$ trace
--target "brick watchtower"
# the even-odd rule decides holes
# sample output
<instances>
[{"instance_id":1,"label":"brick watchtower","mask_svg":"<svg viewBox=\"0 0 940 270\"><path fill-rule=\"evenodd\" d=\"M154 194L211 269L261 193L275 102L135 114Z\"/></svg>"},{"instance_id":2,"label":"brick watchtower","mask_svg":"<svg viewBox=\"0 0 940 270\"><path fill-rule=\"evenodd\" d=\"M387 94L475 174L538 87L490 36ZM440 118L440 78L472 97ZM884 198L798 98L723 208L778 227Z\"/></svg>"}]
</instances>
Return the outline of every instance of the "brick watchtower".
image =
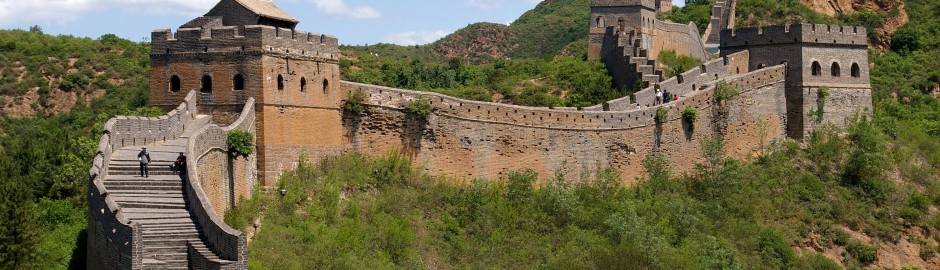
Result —
<instances>
[{"instance_id":1,"label":"brick watchtower","mask_svg":"<svg viewBox=\"0 0 940 270\"><path fill-rule=\"evenodd\" d=\"M256 102L259 178L267 185L273 184L282 171L292 169L303 151L315 156L341 151L343 145L342 132L333 127L341 126L341 103L344 96L339 91L338 41L335 37L293 30L299 22L269 0L221 0L210 12L181 26L175 35L169 30L157 30L152 33L152 47L151 104L168 109L177 106L190 91L198 91L200 113L211 115L215 124L226 125L235 120L248 98L254 97Z\"/></svg>"},{"instance_id":2,"label":"brick watchtower","mask_svg":"<svg viewBox=\"0 0 940 270\"><path fill-rule=\"evenodd\" d=\"M657 5L656 0L591 0L591 18L588 57L592 60L603 59L602 53L605 40L609 33L623 33L633 31L638 33L651 34L656 19Z\"/></svg>"},{"instance_id":3,"label":"brick watchtower","mask_svg":"<svg viewBox=\"0 0 940 270\"><path fill-rule=\"evenodd\" d=\"M821 122L829 123L843 127L847 124L846 119L852 117L858 112L872 111L871 89L869 73L867 34L866 29L862 27L830 25L794 24L790 25L761 28L727 29L721 32L721 55L724 56L746 50L750 52L750 70L783 64L787 65L786 81L787 127L788 136L798 139L804 138L816 125L816 118L822 116ZM828 95L821 95L819 88L829 88ZM818 102L820 97L824 97L823 102Z\"/></svg>"}]
</instances>

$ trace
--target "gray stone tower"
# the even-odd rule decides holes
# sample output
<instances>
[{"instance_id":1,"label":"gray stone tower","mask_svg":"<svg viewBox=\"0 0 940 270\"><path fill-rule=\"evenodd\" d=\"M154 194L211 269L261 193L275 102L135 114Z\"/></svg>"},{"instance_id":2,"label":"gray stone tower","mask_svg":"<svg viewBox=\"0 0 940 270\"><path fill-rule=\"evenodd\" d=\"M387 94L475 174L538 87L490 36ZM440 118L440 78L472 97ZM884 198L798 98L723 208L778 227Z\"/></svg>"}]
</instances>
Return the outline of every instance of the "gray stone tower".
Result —
<instances>
[{"instance_id":1,"label":"gray stone tower","mask_svg":"<svg viewBox=\"0 0 940 270\"><path fill-rule=\"evenodd\" d=\"M787 131L791 138L802 139L814 129L818 124L827 123L842 127L846 126L847 120L859 113L870 112L872 108L871 88L869 73L867 33L864 27L829 25L797 24L762 28L726 29L721 32L721 55L724 56L746 50L750 52L750 70L783 64L787 65L786 83ZM827 87L829 91L819 91Z\"/></svg>"},{"instance_id":2,"label":"gray stone tower","mask_svg":"<svg viewBox=\"0 0 940 270\"><path fill-rule=\"evenodd\" d=\"M591 16L588 58L592 60L598 60L603 58L602 51L606 37L632 31L639 33L651 34L656 18L657 7L656 0L591 0Z\"/></svg>"}]
</instances>

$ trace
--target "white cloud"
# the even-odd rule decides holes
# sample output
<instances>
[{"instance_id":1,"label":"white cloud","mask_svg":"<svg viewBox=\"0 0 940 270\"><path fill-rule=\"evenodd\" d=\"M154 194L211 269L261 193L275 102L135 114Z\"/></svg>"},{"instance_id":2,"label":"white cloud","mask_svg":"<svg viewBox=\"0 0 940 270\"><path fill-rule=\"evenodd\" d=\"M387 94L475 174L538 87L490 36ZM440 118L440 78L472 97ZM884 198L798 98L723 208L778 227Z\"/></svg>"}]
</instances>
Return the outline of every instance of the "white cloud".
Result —
<instances>
[{"instance_id":1,"label":"white cloud","mask_svg":"<svg viewBox=\"0 0 940 270\"><path fill-rule=\"evenodd\" d=\"M196 15L207 12L218 0L0 0L0 25L14 23L40 23L49 22L62 24L74 21L94 11L118 8L154 12L175 13L189 15Z\"/></svg>"},{"instance_id":2,"label":"white cloud","mask_svg":"<svg viewBox=\"0 0 940 270\"><path fill-rule=\"evenodd\" d=\"M381 13L375 9L369 6L351 6L346 3L345 0L313 0L313 2L319 11L332 15L343 16L361 19L374 19L380 17Z\"/></svg>"},{"instance_id":3,"label":"white cloud","mask_svg":"<svg viewBox=\"0 0 940 270\"><path fill-rule=\"evenodd\" d=\"M439 30L437 31L423 31L419 32L415 31L404 32L390 33L383 37L382 41L388 43L410 46L417 45L421 45L431 43L440 39L451 33L448 31Z\"/></svg>"}]
</instances>

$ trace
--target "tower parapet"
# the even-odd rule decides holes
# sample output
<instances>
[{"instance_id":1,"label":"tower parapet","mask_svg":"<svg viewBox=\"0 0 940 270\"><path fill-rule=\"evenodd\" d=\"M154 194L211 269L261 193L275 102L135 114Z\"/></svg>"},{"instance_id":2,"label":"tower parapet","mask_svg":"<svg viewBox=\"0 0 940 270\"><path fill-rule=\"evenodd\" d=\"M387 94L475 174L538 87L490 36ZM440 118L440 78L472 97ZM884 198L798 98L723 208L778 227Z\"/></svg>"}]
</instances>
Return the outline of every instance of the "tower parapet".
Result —
<instances>
[{"instance_id":1,"label":"tower parapet","mask_svg":"<svg viewBox=\"0 0 940 270\"><path fill-rule=\"evenodd\" d=\"M338 60L338 39L334 36L311 33L290 29L259 25L246 26L243 35L238 34L238 26L227 26L208 28L181 28L174 34L170 29L163 29L152 32L152 55L198 53L228 53L241 52L245 53L258 52L289 54L293 56L310 57L317 57L334 60Z\"/></svg>"},{"instance_id":2,"label":"tower parapet","mask_svg":"<svg viewBox=\"0 0 940 270\"><path fill-rule=\"evenodd\" d=\"M807 43L867 46L867 32L864 27L856 26L849 26L818 24L794 24L792 25L779 25L760 28L726 29L721 31L721 47L755 46L776 44Z\"/></svg>"}]
</instances>

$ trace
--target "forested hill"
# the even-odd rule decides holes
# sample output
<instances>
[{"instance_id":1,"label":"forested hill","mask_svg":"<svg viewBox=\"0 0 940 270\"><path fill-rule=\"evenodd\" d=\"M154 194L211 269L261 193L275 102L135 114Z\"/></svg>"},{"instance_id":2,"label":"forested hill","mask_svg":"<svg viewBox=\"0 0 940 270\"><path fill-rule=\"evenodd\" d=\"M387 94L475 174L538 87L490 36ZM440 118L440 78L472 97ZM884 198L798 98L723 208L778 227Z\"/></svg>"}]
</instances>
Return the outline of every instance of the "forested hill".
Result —
<instances>
[{"instance_id":1,"label":"forested hill","mask_svg":"<svg viewBox=\"0 0 940 270\"><path fill-rule=\"evenodd\" d=\"M250 254L254 267L298 266L316 261L339 268L411 266L533 268L583 268L642 263L649 269L720 268L830 269L825 267L878 265L940 267L940 111L940 2L933 0L855 0L850 13L843 8L831 16L799 4L797 0L740 0L738 16L743 25L762 25L780 22L836 22L869 26L871 38L883 45L871 51L875 114L849 130L820 132L804 143L787 142L749 161L721 159L720 151L704 154L715 156L694 175L668 175L668 162L652 159L647 163L650 174L639 187L613 187L603 180L588 186L574 186L559 179L558 185L528 189L533 178L552 178L520 172L512 177L513 185L481 184L470 187L441 186L433 179L411 171L395 158L366 161L357 156L297 173L287 182L294 191L325 180L310 197L256 199L268 219L251 250L291 248L282 252ZM96 39L45 35L40 28L0 31L0 207L0 269L59 269L83 265L87 174L104 122L114 115L156 115L162 112L148 107L149 45L106 35ZM627 93L612 88L603 64L582 59L587 19L588 0L547 0L508 27L481 23L434 44L416 47L386 45L343 47L343 79L450 94L466 98L538 106L581 106ZM486 52L467 56L491 61L485 64L434 54L441 44L453 47L485 38L497 45L473 47ZM662 15L678 22L703 20L709 4L703 3ZM285 240L322 239L284 246ZM230 219L246 224L254 220L236 215ZM376 180L372 172L388 172L387 178ZM573 56L550 57L563 50ZM309 225L297 233L297 224Z\"/></svg>"}]
</instances>

